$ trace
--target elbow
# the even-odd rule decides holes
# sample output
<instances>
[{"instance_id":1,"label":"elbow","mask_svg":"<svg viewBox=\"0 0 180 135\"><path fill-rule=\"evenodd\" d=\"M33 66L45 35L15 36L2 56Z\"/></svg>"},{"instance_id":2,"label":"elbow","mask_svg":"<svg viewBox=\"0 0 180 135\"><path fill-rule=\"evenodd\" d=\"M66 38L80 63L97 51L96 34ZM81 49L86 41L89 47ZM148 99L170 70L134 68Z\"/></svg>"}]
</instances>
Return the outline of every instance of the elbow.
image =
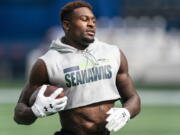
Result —
<instances>
[{"instance_id":1,"label":"elbow","mask_svg":"<svg viewBox=\"0 0 180 135\"><path fill-rule=\"evenodd\" d=\"M20 119L21 113L22 115L21 110L20 112L17 106L16 107L14 110L14 118L13 116L14 121L18 124L23 124L21 120Z\"/></svg>"},{"instance_id":2,"label":"elbow","mask_svg":"<svg viewBox=\"0 0 180 135\"><path fill-rule=\"evenodd\" d=\"M13 118L16 123L18 124L22 124L24 123L20 120L19 119L16 113L15 113Z\"/></svg>"},{"instance_id":3,"label":"elbow","mask_svg":"<svg viewBox=\"0 0 180 135\"><path fill-rule=\"evenodd\" d=\"M18 119L15 115L14 117L14 121L18 124L22 124L23 126L23 122L19 120Z\"/></svg>"},{"instance_id":4,"label":"elbow","mask_svg":"<svg viewBox=\"0 0 180 135\"><path fill-rule=\"evenodd\" d=\"M20 109L17 107L15 108L14 117L13 118L16 123L22 125L31 125L33 123L35 123L33 122L37 119L33 118L32 118L28 116L27 117L25 110Z\"/></svg>"},{"instance_id":5,"label":"elbow","mask_svg":"<svg viewBox=\"0 0 180 135\"><path fill-rule=\"evenodd\" d=\"M23 124L22 117L21 119L22 113L23 112L19 109L18 108L17 106L14 111L14 118L13 116L14 121L18 124Z\"/></svg>"},{"instance_id":6,"label":"elbow","mask_svg":"<svg viewBox=\"0 0 180 135\"><path fill-rule=\"evenodd\" d=\"M34 123L34 121L27 121L26 119L26 121L18 119L15 115L14 117L14 121L19 125L30 125Z\"/></svg>"}]
</instances>

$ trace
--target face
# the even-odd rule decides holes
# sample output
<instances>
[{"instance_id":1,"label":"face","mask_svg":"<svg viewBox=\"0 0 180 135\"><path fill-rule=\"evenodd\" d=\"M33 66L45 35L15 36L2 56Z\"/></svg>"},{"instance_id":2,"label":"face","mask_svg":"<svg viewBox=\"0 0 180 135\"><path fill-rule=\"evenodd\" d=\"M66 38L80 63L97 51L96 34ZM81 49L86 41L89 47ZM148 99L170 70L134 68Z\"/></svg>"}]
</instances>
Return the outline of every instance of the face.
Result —
<instances>
[{"instance_id":1,"label":"face","mask_svg":"<svg viewBox=\"0 0 180 135\"><path fill-rule=\"evenodd\" d=\"M93 42L94 42L94 38L96 29L96 19L94 15L90 9L86 7L82 7L74 10L72 14L71 21L69 23L68 34L71 40L72 40L82 45L86 46Z\"/></svg>"}]
</instances>

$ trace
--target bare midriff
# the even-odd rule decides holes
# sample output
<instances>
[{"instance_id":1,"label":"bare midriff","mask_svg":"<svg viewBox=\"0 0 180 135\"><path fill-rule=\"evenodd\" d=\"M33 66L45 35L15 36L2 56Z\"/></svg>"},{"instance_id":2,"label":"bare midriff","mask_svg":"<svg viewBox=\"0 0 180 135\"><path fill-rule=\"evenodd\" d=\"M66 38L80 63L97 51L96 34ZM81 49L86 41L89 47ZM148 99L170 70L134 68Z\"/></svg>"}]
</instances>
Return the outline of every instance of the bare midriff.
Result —
<instances>
[{"instance_id":1,"label":"bare midriff","mask_svg":"<svg viewBox=\"0 0 180 135\"><path fill-rule=\"evenodd\" d=\"M114 101L107 101L99 103L98 103L74 109L63 111L58 114L60 114L62 129L63 129L76 135L108 135L110 134L108 130L105 127L106 123L106 119L108 115L106 113L108 110L114 106Z\"/></svg>"}]
</instances>

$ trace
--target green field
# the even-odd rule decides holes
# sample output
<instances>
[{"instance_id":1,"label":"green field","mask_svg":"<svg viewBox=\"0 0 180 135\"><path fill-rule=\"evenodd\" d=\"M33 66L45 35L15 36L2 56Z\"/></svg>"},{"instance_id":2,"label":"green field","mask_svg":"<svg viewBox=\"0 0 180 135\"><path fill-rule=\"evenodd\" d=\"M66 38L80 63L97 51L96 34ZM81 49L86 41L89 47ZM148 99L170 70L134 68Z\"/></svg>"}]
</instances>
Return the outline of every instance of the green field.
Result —
<instances>
[{"instance_id":1,"label":"green field","mask_svg":"<svg viewBox=\"0 0 180 135\"><path fill-rule=\"evenodd\" d=\"M179 135L180 133L180 127L179 129L180 123L180 107L178 106L143 106L140 115L134 119L130 121L129 122L123 129L118 132L114 133L111 134L113 135ZM13 120L13 114L14 104L0 104L0 135L52 135L54 131L60 129L58 118L58 116L56 115L40 119L37 120L33 125L27 126L21 125L17 125Z\"/></svg>"}]
</instances>

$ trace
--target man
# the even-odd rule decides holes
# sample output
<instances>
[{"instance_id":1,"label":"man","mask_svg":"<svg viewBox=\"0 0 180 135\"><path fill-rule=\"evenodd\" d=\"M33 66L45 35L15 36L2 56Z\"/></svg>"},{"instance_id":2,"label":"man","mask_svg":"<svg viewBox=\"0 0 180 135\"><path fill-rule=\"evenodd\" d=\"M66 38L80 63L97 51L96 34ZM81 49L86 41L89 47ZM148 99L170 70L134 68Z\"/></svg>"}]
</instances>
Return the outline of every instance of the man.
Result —
<instances>
[{"instance_id":1,"label":"man","mask_svg":"<svg viewBox=\"0 0 180 135\"><path fill-rule=\"evenodd\" d=\"M14 120L20 124L31 124L39 117L47 116L59 112L62 129L60 132L56 132L55 135L109 135L111 131L116 131L122 128L127 123L129 119L137 115L140 111L140 99L134 87L131 79L128 73L128 68L127 61L122 51L119 50L116 46L112 46L94 39L96 27L96 19L92 11L90 4L80 1L72 2L65 5L61 12L61 18L62 26L66 35L60 39L53 41L48 52L37 60L31 72L30 78L26 87L22 92L16 107L15 110ZM62 89L60 88L49 97L44 97L43 94L47 86L43 84L48 84L63 87L66 97L59 99L55 99L56 96L61 93ZM28 103L30 97L35 90L42 85L34 104L30 107ZM118 108L114 107L114 102L120 99L122 103L122 108Z\"/></svg>"}]
</instances>

